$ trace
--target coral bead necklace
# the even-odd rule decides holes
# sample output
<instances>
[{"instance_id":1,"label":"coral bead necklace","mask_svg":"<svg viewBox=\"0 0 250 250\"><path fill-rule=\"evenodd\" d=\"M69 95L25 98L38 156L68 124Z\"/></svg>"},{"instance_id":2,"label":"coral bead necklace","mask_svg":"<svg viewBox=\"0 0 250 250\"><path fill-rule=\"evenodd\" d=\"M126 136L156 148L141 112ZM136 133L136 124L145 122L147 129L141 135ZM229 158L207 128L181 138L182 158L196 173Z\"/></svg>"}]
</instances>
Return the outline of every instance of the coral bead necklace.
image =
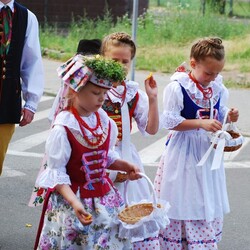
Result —
<instances>
[{"instance_id":1,"label":"coral bead necklace","mask_svg":"<svg viewBox=\"0 0 250 250\"><path fill-rule=\"evenodd\" d=\"M103 130L101 122L99 113L98 112L94 112L94 113L96 117L96 122L97 120L95 127L91 128L86 122L82 120L76 109L73 107L72 106L71 111L72 113L78 122L79 125L84 138L89 145L94 147L95 146L99 146L104 136ZM90 140L87 135L86 136L85 130L88 130L96 140ZM98 128L100 128L102 132L99 135L97 132Z\"/></svg>"}]
</instances>

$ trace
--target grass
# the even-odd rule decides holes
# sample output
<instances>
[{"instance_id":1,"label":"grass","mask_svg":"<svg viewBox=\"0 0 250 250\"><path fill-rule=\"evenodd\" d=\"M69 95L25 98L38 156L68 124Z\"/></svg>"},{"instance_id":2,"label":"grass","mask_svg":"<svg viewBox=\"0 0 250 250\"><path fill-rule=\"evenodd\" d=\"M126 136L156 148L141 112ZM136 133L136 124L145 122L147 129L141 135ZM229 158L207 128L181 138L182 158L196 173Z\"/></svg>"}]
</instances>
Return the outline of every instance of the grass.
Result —
<instances>
[{"instance_id":1,"label":"grass","mask_svg":"<svg viewBox=\"0 0 250 250\"><path fill-rule=\"evenodd\" d=\"M147 13L142 17L138 17L138 23L136 43L137 44L136 69L139 70L158 71L166 73L172 72L182 62L188 60L189 52L192 42L200 37L217 36L223 39L226 49L226 61L225 71L233 70L242 73L250 72L248 59L250 58L250 20L232 18L208 12L203 16L199 11L200 2L196 0L190 0L186 2L180 0L172 3L164 1L165 6L158 7L156 0L150 2L150 7ZM102 38L109 33L117 31L124 31L131 34L131 19L126 15L118 19L116 23L112 23L111 17L108 12L103 19L90 20L83 16L79 21L73 20L67 29L59 29L55 24L53 27L47 25L41 29L40 35L41 39L41 44L44 56L64 61L71 57L75 52L80 39Z\"/></svg>"}]
</instances>

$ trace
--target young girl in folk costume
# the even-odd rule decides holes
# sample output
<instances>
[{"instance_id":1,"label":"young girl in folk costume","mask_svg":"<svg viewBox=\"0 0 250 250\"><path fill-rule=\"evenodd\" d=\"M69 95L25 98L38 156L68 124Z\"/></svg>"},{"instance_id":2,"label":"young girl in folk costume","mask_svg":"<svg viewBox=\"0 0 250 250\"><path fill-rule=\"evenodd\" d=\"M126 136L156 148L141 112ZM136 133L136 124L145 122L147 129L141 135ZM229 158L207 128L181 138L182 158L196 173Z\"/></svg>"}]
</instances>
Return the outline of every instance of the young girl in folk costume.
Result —
<instances>
[{"instance_id":1,"label":"young girl in folk costume","mask_svg":"<svg viewBox=\"0 0 250 250\"><path fill-rule=\"evenodd\" d=\"M147 134L155 134L158 130L159 123L158 112L157 87L153 77L151 77L145 81L146 93L139 89L139 84L133 81L126 80L119 84L114 85L112 89L108 91L106 99L104 103L103 108L112 119L116 122L118 129L118 142L116 146L116 150L122 158L135 163L140 166L142 172L145 172L139 156L135 147L131 142L130 138L130 134L132 127L132 118L134 118L140 131L143 135ZM126 71L128 73L131 63L131 61L134 57L136 52L136 48L134 43L129 35L123 32L118 32L109 35L103 39L102 43L101 52L104 57L112 59L123 64ZM137 202L148 197L148 185L144 179L141 179L128 185L128 194L129 200ZM126 179L126 175L112 171L109 176L114 180L116 186L121 192L123 195L124 183Z\"/></svg>"},{"instance_id":2,"label":"young girl in folk costume","mask_svg":"<svg viewBox=\"0 0 250 250\"><path fill-rule=\"evenodd\" d=\"M229 122L237 122L239 113L237 109L232 109L229 111L225 105L228 97L228 92L222 82L222 76L219 74L223 68L224 64L224 47L220 38L206 38L198 41L192 46L190 56L191 72L181 72L178 70L171 78L171 83L167 85L164 91L164 111L161 121L164 128L171 130L169 139L158 170L155 179L155 187L161 199L168 200L171 206L169 211L170 225L160 233L160 238L162 249L170 249L174 250L189 249L218 249L217 243L221 240L222 232L223 215L229 212L229 207L226 187L225 172L223 165L223 161L218 161L215 168L211 169L214 155L213 150L202 165L198 164L211 145L211 139L208 132L221 131L224 118Z\"/></svg>"},{"instance_id":3,"label":"young girl in folk costume","mask_svg":"<svg viewBox=\"0 0 250 250\"><path fill-rule=\"evenodd\" d=\"M100 54L101 42L101 40L97 39L83 39L79 41L76 54L80 54L84 56L91 56L93 57L95 55ZM60 88L55 98L50 112L48 118L51 123L51 128L53 125L53 123L58 113L64 109L66 104L65 95L67 91L67 87L65 85L62 80ZM42 188L35 185L32 192L28 205L31 207L38 206L42 204L47 190ZM46 154L45 154L42 160L39 175L41 171L42 171L47 167L47 163Z\"/></svg>"},{"instance_id":4,"label":"young girl in folk costume","mask_svg":"<svg viewBox=\"0 0 250 250\"><path fill-rule=\"evenodd\" d=\"M113 81L121 81L125 76L122 67L114 61L101 58L85 58L80 55L77 55L60 67L59 74L64 82L68 86L67 107L57 115L46 143L47 167L38 177L37 183L40 187L49 188L45 201L37 237L35 249L84 249L88 250L99 249L128 249L125 239L119 239L117 235L118 228L112 222L123 205L123 201L118 191L114 187L106 172L107 168L125 171L131 180L139 177L139 169L134 165L119 159L117 153L111 149L115 146L117 134L116 125L101 108L104 101L107 90L111 88Z\"/></svg>"},{"instance_id":5,"label":"young girl in folk costume","mask_svg":"<svg viewBox=\"0 0 250 250\"><path fill-rule=\"evenodd\" d=\"M157 86L152 76L145 81L146 93L139 89L139 84L133 81L127 80L112 86L114 87L108 91L106 99L104 103L103 108L112 119L116 122L118 129L118 141L116 146L116 150L122 158L134 163L140 167L141 172L145 172L143 166L135 146L131 143L130 134L132 127L132 118L134 118L140 131L143 135L147 134L154 134L158 131L159 121L158 111ZM136 52L136 48L135 44L129 35L123 32L119 32L108 35L102 41L101 53L104 57L112 59L122 64L128 73L131 63L131 61L134 57ZM150 193L148 184L144 178L133 182L129 183L127 191L129 201L136 202L149 198ZM120 172L110 171L110 177L123 196L124 194L124 190L125 180L127 180L127 175ZM152 247L154 239L148 239L148 243L145 243L145 248L151 245ZM133 248L136 249L136 243ZM145 249L140 246L140 249Z\"/></svg>"}]
</instances>

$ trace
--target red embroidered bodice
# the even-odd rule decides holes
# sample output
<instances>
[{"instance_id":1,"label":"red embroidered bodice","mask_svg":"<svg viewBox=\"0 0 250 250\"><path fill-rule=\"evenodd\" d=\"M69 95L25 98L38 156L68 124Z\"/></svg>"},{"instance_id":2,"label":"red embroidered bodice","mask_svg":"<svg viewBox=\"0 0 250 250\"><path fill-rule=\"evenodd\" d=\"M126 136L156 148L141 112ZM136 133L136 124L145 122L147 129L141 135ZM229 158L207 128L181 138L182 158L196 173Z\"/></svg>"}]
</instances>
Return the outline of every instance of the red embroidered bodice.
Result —
<instances>
[{"instance_id":1,"label":"red embroidered bodice","mask_svg":"<svg viewBox=\"0 0 250 250\"><path fill-rule=\"evenodd\" d=\"M67 135L72 149L71 156L66 167L67 173L70 177L71 183L72 183L71 188L75 194L79 188L81 198L99 197L105 195L110 189L110 184L112 185L111 181L108 177L106 173L107 161L107 156L109 147L110 137L110 123L109 125L108 131L103 143L97 147L93 148L89 148L80 132L74 132L66 127Z\"/></svg>"},{"instance_id":2,"label":"red embroidered bodice","mask_svg":"<svg viewBox=\"0 0 250 250\"><path fill-rule=\"evenodd\" d=\"M110 118L114 120L118 128L118 140L122 140L122 124L121 109L121 105L118 101L117 103L112 103L112 101L108 99L106 99L102 107L106 112ZM138 91L135 96L131 101L127 102L128 107L129 111L130 121L130 131L132 128L132 118L134 115L134 111L136 107L139 97ZM125 105L126 105L126 103L122 104Z\"/></svg>"}]
</instances>

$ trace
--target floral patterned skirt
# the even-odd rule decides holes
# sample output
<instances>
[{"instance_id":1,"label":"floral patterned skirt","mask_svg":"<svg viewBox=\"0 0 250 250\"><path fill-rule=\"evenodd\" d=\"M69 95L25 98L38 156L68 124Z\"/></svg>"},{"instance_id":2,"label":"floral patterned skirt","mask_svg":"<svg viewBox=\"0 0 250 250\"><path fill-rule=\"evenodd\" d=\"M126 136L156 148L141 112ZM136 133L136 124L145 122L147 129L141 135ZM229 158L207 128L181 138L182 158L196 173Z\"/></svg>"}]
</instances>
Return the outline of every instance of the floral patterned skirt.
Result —
<instances>
[{"instance_id":1,"label":"floral patterned skirt","mask_svg":"<svg viewBox=\"0 0 250 250\"><path fill-rule=\"evenodd\" d=\"M93 221L89 226L84 226L80 223L75 214L73 209L58 192L54 192L50 195L44 217L43 225L39 240L38 247L37 249L46 250L64 250L82 249L86 250L101 249L115 249L113 250L122 249L126 250L131 249L129 241L125 239L120 239L118 236L118 226L112 223L120 209L122 208L124 204L119 192L115 189L112 188L104 197L80 199L86 211L92 214Z\"/></svg>"}]
</instances>

